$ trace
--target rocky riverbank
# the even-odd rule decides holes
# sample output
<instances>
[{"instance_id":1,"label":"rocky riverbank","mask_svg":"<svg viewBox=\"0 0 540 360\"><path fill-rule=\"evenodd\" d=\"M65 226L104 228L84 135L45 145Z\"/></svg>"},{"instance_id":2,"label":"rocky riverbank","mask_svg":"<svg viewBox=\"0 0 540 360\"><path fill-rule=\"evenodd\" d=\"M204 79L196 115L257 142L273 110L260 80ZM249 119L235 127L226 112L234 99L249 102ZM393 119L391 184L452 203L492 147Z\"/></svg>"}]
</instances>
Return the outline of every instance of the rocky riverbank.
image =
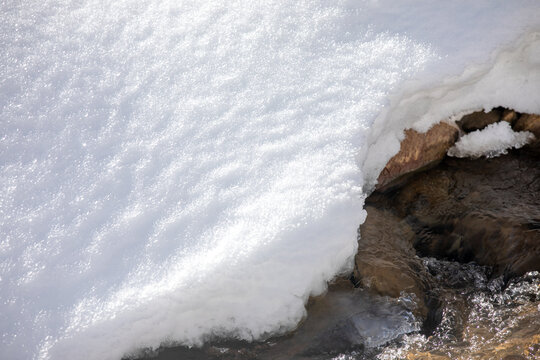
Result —
<instances>
[{"instance_id":1,"label":"rocky riverbank","mask_svg":"<svg viewBox=\"0 0 540 360\"><path fill-rule=\"evenodd\" d=\"M418 319L424 319L423 329L426 334L454 331L453 340L440 341L439 347L433 343L421 346L426 349L435 349L435 353L412 352L411 358L486 358L503 358L502 354L526 359L533 352L540 357L538 342L540 318L538 311L538 273L540 269L540 169L538 165L540 145L540 116L520 113L505 109L495 109L487 113L479 112L468 115L457 122L458 127L441 123L423 135L409 130L398 154L391 159L380 176L378 188L366 201L368 217L360 228L359 249L355 259L354 281L359 286L391 298L409 297L415 305L413 311ZM518 321L525 319L525 325L507 329L508 337L494 340L498 335L492 332L500 328L494 324L480 337L485 343L480 344L470 316L473 307L468 305L472 294L482 293L487 304L496 299L513 283L524 277L533 276L535 281L528 299L533 299L522 312L510 314ZM509 155L495 158L458 159L445 156L448 151L462 135L480 130L500 121L509 123L515 131L530 131L536 138L521 150L511 150ZM451 350L453 342L461 344L455 348ZM511 340L517 335L522 341ZM440 328L446 320L446 330ZM513 296L507 296L507 300L514 301ZM446 353L441 348L443 342ZM496 287L499 292L491 291Z\"/></svg>"},{"instance_id":2,"label":"rocky riverbank","mask_svg":"<svg viewBox=\"0 0 540 360\"><path fill-rule=\"evenodd\" d=\"M440 123L423 135L408 129L400 152L390 160L380 176L377 190L366 200L367 218L359 230L359 249L355 259L355 269L350 278L337 279L326 295L311 299L308 305L308 316L295 331L285 336L252 343L235 341L211 340L202 348L168 347L145 357L163 359L329 359L333 358L346 359L540 359L540 166L540 116L519 113L500 107L487 113L479 112L468 115L455 124ZM463 159L446 156L448 150L467 134L480 130L499 122L506 122L516 131L531 131L536 137L520 150L511 150L505 157Z\"/></svg>"},{"instance_id":3,"label":"rocky riverbank","mask_svg":"<svg viewBox=\"0 0 540 360\"><path fill-rule=\"evenodd\" d=\"M365 223L361 226L354 278L360 287L367 288L383 296L410 298L415 305L413 311L419 319L423 319L423 332L431 336L419 348L428 350L426 355L417 349L411 358L425 359L429 358L446 359L463 358L502 359L504 354L527 359L534 351L539 356L538 338L540 325L540 286L538 274L540 270L540 172L537 156L522 150L514 151L505 156L491 159L465 159L445 158L436 168L411 176L404 186L384 193L378 192L371 195L366 205L368 216ZM528 289L521 300L511 288L517 284ZM503 312L506 324L490 320L498 311ZM477 321L490 324L479 325ZM482 315L474 314L486 310Z\"/></svg>"}]
</instances>

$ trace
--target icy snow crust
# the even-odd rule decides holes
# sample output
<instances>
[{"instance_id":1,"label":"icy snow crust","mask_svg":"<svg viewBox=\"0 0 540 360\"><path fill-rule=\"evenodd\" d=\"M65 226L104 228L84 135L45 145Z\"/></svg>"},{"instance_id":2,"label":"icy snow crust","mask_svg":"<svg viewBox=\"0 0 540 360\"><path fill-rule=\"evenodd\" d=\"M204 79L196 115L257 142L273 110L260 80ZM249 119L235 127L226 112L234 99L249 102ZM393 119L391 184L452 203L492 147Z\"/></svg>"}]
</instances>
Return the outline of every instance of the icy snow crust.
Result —
<instances>
[{"instance_id":1,"label":"icy snow crust","mask_svg":"<svg viewBox=\"0 0 540 360\"><path fill-rule=\"evenodd\" d=\"M539 112L540 69L539 2L531 1L300 1L70 1L50 0L0 3L0 117L2 124L0 148L0 359L117 359L142 347L155 347L164 342L198 344L211 334L251 339L292 329L304 315L304 304L309 295L324 292L327 280L350 267L356 248L356 229L364 219L363 198L387 160L398 150L403 128L413 126L426 130L435 121L478 109L501 105L529 112Z\"/></svg>"}]
</instances>

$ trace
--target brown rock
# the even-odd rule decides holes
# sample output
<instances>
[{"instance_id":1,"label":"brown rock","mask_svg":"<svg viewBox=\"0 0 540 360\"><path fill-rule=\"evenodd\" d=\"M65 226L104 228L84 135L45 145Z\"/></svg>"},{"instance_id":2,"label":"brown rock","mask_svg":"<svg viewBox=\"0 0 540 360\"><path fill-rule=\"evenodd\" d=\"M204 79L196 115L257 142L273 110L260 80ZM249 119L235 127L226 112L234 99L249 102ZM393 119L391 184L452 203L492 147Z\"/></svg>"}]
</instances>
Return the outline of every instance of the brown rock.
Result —
<instances>
[{"instance_id":1,"label":"brown rock","mask_svg":"<svg viewBox=\"0 0 540 360\"><path fill-rule=\"evenodd\" d=\"M501 117L501 121L505 121L513 125L518 118L518 114L514 111L509 109L504 109L504 110Z\"/></svg>"},{"instance_id":2,"label":"brown rock","mask_svg":"<svg viewBox=\"0 0 540 360\"><path fill-rule=\"evenodd\" d=\"M501 120L502 112L500 109L495 109L487 113L481 111L475 112L465 116L460 120L457 123L463 131L467 133L473 131L482 129L491 124L497 122Z\"/></svg>"},{"instance_id":3,"label":"brown rock","mask_svg":"<svg viewBox=\"0 0 540 360\"><path fill-rule=\"evenodd\" d=\"M454 127L445 123L439 123L431 128L427 133L421 133L410 129L405 131L405 138L401 143L400 151L390 160L380 174L378 179L377 190L385 191L398 185L404 180L403 176L422 169L435 165L443 159L448 149L454 144L458 137L459 131Z\"/></svg>"},{"instance_id":4,"label":"brown rock","mask_svg":"<svg viewBox=\"0 0 540 360\"><path fill-rule=\"evenodd\" d=\"M366 221L360 228L359 249L355 258L355 269L354 276L360 284L382 295L396 298L404 293L415 294L417 307L417 314L424 317L427 313L427 308L425 304L426 291L429 286L429 276L412 245L415 235L409 225L388 211L384 211L368 206L366 209L368 213Z\"/></svg>"},{"instance_id":5,"label":"brown rock","mask_svg":"<svg viewBox=\"0 0 540 360\"><path fill-rule=\"evenodd\" d=\"M535 134L536 137L540 137L540 115L528 114L523 114L516 122L514 126L514 131L529 131Z\"/></svg>"},{"instance_id":6,"label":"brown rock","mask_svg":"<svg viewBox=\"0 0 540 360\"><path fill-rule=\"evenodd\" d=\"M466 263L474 260L477 264L494 266L494 274L521 275L529 271L540 271L540 203L540 170L537 166L537 157L523 154L509 154L503 157L475 160L447 158L442 167L414 177L390 199L398 214L408 221L416 235L414 246L424 256L452 259Z\"/></svg>"}]
</instances>

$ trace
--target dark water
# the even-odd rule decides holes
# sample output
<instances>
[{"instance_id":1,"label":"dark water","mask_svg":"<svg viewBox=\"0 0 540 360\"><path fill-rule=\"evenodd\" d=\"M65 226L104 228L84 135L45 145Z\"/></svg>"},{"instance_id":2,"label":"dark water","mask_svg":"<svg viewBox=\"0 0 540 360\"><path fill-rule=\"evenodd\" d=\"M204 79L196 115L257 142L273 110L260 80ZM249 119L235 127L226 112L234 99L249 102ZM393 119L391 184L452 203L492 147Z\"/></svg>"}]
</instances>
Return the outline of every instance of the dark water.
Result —
<instances>
[{"instance_id":1,"label":"dark water","mask_svg":"<svg viewBox=\"0 0 540 360\"><path fill-rule=\"evenodd\" d=\"M406 299L393 299L375 295L364 289L354 288L348 280L340 280L330 286L328 294L310 300L308 315L295 331L281 337L271 338L266 341L252 343L237 341L215 342L198 349L189 349L182 347L163 348L157 355L156 359L327 359L342 355L347 355L363 359L378 352L380 347L400 336L418 331L421 325L408 308Z\"/></svg>"},{"instance_id":2,"label":"dark water","mask_svg":"<svg viewBox=\"0 0 540 360\"><path fill-rule=\"evenodd\" d=\"M540 227L540 173L539 158L524 152L513 152L500 158L474 160L449 158L435 168L412 177L404 187L385 194L373 194L367 201L368 218L360 230L359 249L354 276L349 279L338 279L331 285L327 294L310 300L307 317L296 330L286 335L257 342L210 340L201 348L166 346L156 352L148 352L141 358L148 359L425 359L540 359Z\"/></svg>"}]
</instances>

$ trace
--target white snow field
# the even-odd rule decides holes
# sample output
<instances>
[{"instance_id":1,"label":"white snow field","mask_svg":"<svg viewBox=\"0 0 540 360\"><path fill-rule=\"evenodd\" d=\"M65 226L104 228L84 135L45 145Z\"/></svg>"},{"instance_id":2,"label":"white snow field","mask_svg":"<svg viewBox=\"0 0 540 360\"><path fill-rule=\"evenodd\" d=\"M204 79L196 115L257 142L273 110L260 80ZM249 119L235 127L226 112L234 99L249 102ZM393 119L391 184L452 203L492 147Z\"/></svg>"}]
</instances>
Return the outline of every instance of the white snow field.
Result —
<instances>
[{"instance_id":1,"label":"white snow field","mask_svg":"<svg viewBox=\"0 0 540 360\"><path fill-rule=\"evenodd\" d=\"M453 119L465 113L501 105L525 112L540 112L540 6L539 0L415 0L407 1L385 0L174 1L126 0L9 0L0 2L0 359L118 359L143 347L158 347L162 342L197 345L210 335L233 336L248 340L293 329L305 313L304 305L310 294L321 294L334 275L350 269L357 244L357 228L364 218L363 200L387 160L397 151L406 126L425 130L436 121Z\"/></svg>"}]
</instances>

